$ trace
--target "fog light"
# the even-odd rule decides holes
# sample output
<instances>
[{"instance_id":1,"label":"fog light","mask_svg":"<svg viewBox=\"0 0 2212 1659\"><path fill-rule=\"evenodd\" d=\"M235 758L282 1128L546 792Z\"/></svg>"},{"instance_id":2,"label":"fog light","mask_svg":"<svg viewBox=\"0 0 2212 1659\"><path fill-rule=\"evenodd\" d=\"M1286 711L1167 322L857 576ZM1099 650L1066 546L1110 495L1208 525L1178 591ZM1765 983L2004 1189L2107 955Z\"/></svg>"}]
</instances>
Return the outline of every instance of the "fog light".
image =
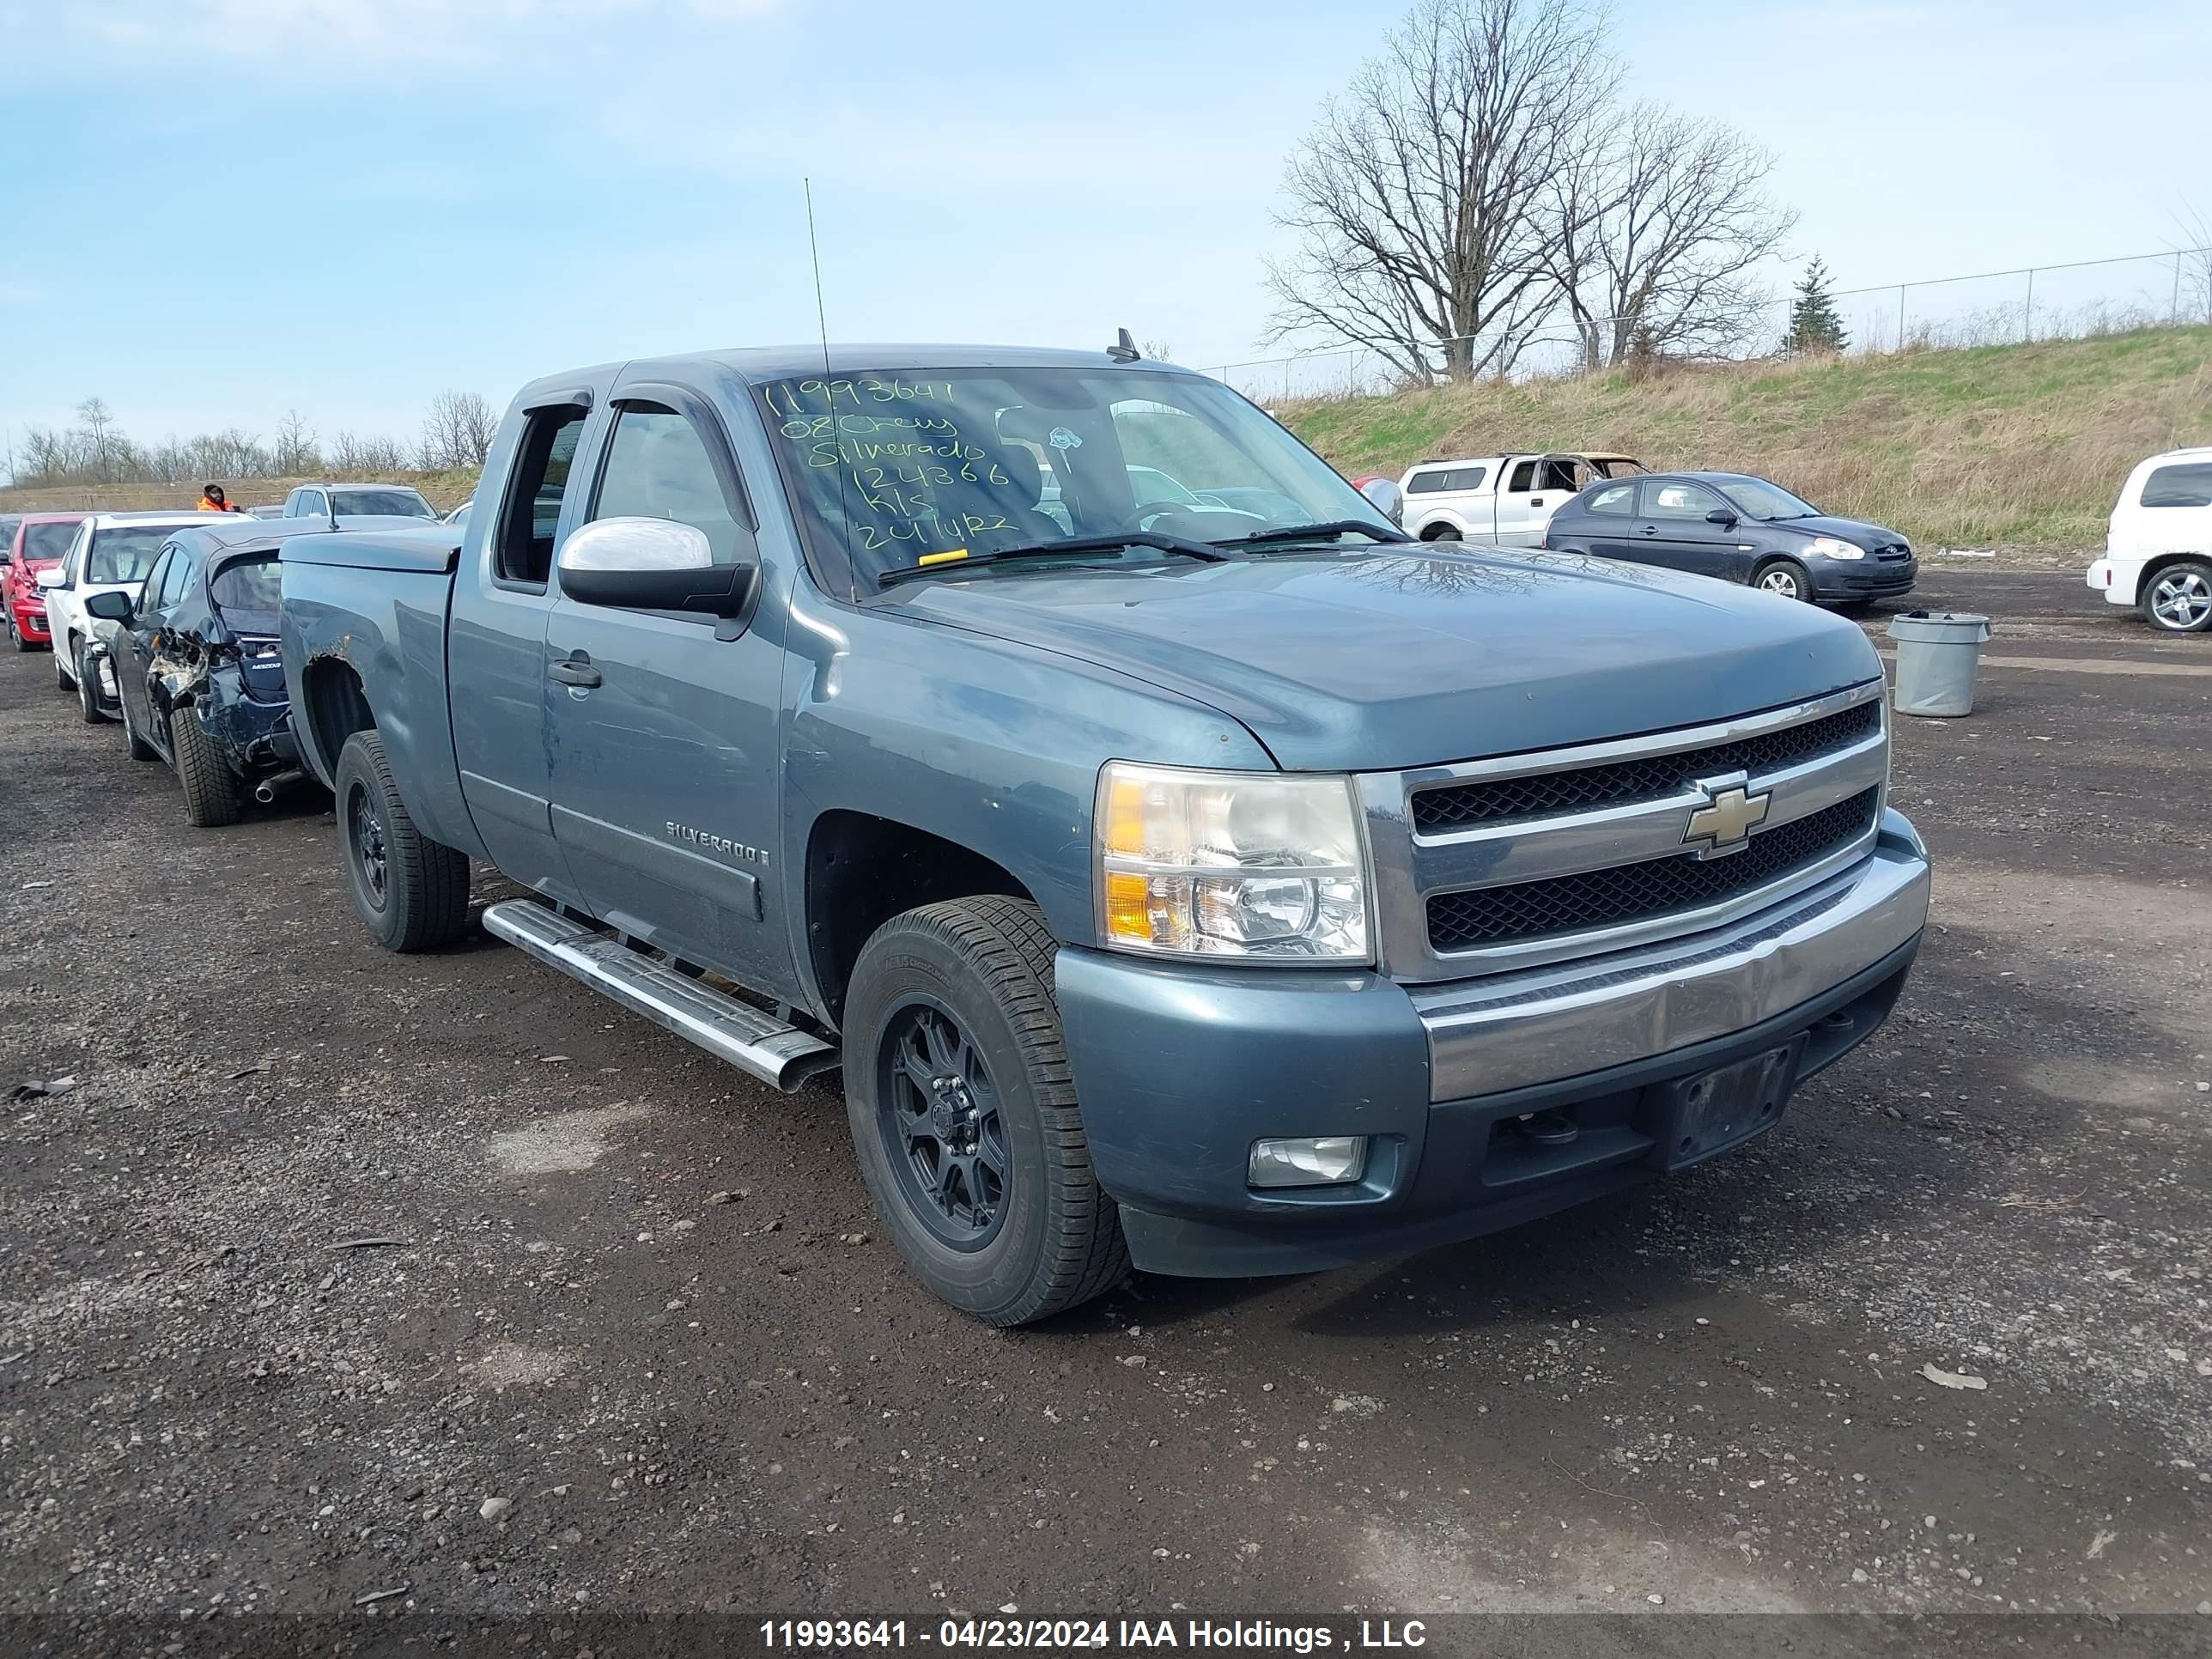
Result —
<instances>
[{"instance_id":1,"label":"fog light","mask_svg":"<svg viewBox=\"0 0 2212 1659\"><path fill-rule=\"evenodd\" d=\"M1366 1136L1324 1136L1262 1139L1252 1143L1249 1161L1249 1180L1253 1187L1278 1188L1339 1184L1358 1181L1364 1169L1367 1147Z\"/></svg>"}]
</instances>

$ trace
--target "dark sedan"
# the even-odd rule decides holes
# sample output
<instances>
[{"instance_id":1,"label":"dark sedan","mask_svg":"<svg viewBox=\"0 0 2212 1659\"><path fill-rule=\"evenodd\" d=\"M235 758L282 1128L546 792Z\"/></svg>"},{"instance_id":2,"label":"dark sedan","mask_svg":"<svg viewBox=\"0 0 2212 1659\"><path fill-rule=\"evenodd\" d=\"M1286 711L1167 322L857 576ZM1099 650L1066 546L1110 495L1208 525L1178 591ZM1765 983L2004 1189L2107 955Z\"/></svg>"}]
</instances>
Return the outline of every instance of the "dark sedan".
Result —
<instances>
[{"instance_id":1,"label":"dark sedan","mask_svg":"<svg viewBox=\"0 0 2212 1659\"><path fill-rule=\"evenodd\" d=\"M1910 592L1917 574L1917 559L1903 535L1883 526L1827 515L1778 485L1748 475L1695 471L1596 482L1559 507L1548 524L1542 546L1691 572L1755 586L1789 598L1840 605Z\"/></svg>"},{"instance_id":2,"label":"dark sedan","mask_svg":"<svg viewBox=\"0 0 2212 1659\"><path fill-rule=\"evenodd\" d=\"M87 600L86 611L102 623L100 644L112 659L124 729L133 759L167 761L179 777L189 823L202 827L234 823L247 793L266 805L283 789L302 780L278 640L281 547L291 537L337 533L313 521L269 523L240 516L234 522L177 527L162 544L139 594L103 591Z\"/></svg>"}]
</instances>

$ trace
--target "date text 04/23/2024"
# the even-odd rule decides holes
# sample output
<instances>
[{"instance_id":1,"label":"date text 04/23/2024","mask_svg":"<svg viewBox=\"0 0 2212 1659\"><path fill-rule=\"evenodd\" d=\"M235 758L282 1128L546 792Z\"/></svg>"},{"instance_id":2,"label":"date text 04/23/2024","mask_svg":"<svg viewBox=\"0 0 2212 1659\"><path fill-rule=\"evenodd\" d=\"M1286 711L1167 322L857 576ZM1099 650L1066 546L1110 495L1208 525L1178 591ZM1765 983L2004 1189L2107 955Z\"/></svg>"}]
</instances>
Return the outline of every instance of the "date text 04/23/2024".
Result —
<instances>
[{"instance_id":1,"label":"date text 04/23/2024","mask_svg":"<svg viewBox=\"0 0 2212 1659\"><path fill-rule=\"evenodd\" d=\"M1356 1630L1261 1620L1213 1621L1209 1620L945 1619L936 1625L899 1620L788 1620L763 1621L759 1627L763 1644L770 1650L844 1651L925 1646L953 1650L1127 1651L1170 1650L1272 1651L1305 1654L1324 1652L1420 1648L1425 1645L1426 1632L1421 1620L1360 1620Z\"/></svg>"}]
</instances>

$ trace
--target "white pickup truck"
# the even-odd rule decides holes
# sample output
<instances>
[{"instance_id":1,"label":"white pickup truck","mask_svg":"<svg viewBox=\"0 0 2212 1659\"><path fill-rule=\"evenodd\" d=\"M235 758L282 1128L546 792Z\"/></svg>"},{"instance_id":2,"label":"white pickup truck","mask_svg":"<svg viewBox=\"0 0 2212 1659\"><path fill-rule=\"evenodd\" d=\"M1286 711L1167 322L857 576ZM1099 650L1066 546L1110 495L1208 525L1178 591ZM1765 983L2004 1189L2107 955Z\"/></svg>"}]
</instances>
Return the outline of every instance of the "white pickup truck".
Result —
<instances>
[{"instance_id":1,"label":"white pickup truck","mask_svg":"<svg viewBox=\"0 0 2212 1659\"><path fill-rule=\"evenodd\" d=\"M1403 496L1402 528L1422 541L1464 540L1508 547L1536 547L1556 507L1595 479L1616 477L1650 470L1626 455L1596 453L1545 453L1449 460L1425 459L1407 471L1399 483Z\"/></svg>"}]
</instances>

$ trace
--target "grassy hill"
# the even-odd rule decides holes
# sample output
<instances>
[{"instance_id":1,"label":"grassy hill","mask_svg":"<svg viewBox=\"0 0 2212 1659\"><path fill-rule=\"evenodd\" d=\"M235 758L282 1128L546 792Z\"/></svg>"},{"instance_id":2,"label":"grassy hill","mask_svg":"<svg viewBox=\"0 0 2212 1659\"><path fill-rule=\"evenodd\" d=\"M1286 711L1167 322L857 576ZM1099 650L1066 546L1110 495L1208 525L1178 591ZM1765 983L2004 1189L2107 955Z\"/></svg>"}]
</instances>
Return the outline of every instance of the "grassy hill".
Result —
<instances>
[{"instance_id":1,"label":"grassy hill","mask_svg":"<svg viewBox=\"0 0 2212 1659\"><path fill-rule=\"evenodd\" d=\"M1814 361L1673 368L1638 382L1622 371L1583 380L1437 388L1374 398L1273 404L1277 416L1345 472L1397 472L1420 459L1557 448L1624 450L1656 468L1736 470L1771 477L1826 510L1892 525L1921 545L2076 550L2102 545L2106 518L2130 467L2147 455L2185 443L2212 443L2212 326L2148 330L2087 339Z\"/></svg>"},{"instance_id":2,"label":"grassy hill","mask_svg":"<svg viewBox=\"0 0 2212 1659\"><path fill-rule=\"evenodd\" d=\"M70 484L30 489L0 488L0 512L191 510L201 493L198 481L175 483ZM241 507L283 501L295 484L311 482L386 482L413 483L442 513L471 495L477 477L473 468L436 471L404 471L371 475L324 472L301 478L223 478L230 499Z\"/></svg>"}]
</instances>

